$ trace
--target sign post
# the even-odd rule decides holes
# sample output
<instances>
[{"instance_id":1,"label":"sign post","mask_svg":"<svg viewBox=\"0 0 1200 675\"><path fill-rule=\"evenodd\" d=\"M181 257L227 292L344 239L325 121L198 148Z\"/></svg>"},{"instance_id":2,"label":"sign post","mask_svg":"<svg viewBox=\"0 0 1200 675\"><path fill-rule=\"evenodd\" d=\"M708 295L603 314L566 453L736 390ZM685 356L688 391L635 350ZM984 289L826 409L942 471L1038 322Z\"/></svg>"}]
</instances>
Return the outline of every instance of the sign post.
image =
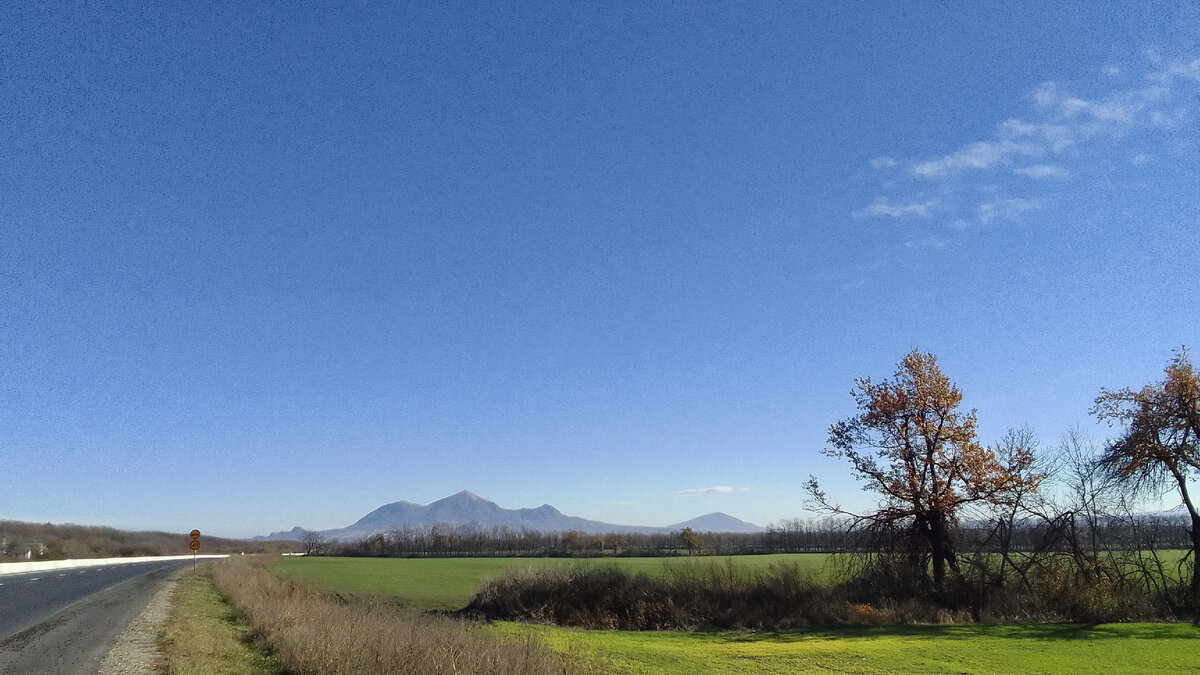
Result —
<instances>
[{"instance_id":1,"label":"sign post","mask_svg":"<svg viewBox=\"0 0 1200 675\"><path fill-rule=\"evenodd\" d=\"M191 540L189 546L193 553L193 572L196 572L196 559L197 553L200 548L200 543L199 539L201 532L197 529L193 529L190 533Z\"/></svg>"}]
</instances>

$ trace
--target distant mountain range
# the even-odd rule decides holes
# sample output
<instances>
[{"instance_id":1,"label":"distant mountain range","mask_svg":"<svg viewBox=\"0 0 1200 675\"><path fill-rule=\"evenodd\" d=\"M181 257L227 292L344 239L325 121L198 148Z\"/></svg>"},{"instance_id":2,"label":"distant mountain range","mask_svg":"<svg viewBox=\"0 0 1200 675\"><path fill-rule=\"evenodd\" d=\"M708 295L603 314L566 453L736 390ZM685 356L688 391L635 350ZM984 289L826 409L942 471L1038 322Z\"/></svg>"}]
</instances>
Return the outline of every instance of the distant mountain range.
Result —
<instances>
[{"instance_id":1,"label":"distant mountain range","mask_svg":"<svg viewBox=\"0 0 1200 675\"><path fill-rule=\"evenodd\" d=\"M698 532L723 532L746 533L761 532L762 528L720 512L716 512L664 527L633 526L613 524L566 515L548 504L535 508L507 509L465 490L427 505L401 501L381 506L347 527L320 531L327 538L351 541L405 527L430 527L434 525L450 525L475 528L503 526L516 530L524 529L545 532L576 531L586 533L664 533L676 532L689 527ZM309 530L297 527L289 531L272 533L254 540L302 540Z\"/></svg>"}]
</instances>

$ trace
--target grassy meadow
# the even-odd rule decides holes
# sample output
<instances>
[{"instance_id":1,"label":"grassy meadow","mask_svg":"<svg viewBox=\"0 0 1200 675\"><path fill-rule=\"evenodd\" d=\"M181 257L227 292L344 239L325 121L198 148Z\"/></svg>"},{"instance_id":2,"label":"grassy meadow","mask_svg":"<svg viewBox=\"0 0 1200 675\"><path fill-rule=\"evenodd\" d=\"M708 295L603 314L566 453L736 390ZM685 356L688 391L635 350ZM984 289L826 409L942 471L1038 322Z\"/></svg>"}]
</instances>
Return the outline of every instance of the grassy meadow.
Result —
<instances>
[{"instance_id":1,"label":"grassy meadow","mask_svg":"<svg viewBox=\"0 0 1200 675\"><path fill-rule=\"evenodd\" d=\"M510 569L581 565L613 565L654 576L664 574L668 566L729 564L731 558L698 556L674 558L615 558L593 559L549 558L361 558L295 557L269 564L271 570L282 576L310 583L338 593L382 597L412 608L427 610L456 610L465 607L485 580ZM832 573L828 554L782 554L737 557L735 563L741 566L763 567L784 562L795 563L819 580Z\"/></svg>"},{"instance_id":2,"label":"grassy meadow","mask_svg":"<svg viewBox=\"0 0 1200 675\"><path fill-rule=\"evenodd\" d=\"M1051 624L1013 625L934 625L847 627L832 629L761 632L740 631L720 633L648 632L585 630L500 622L491 629L501 635L516 637L536 636L549 648L585 659L603 671L635 674L852 672L857 673L1180 673L1197 672L1200 629L1184 624L1105 624L1094 626Z\"/></svg>"},{"instance_id":3,"label":"grassy meadow","mask_svg":"<svg viewBox=\"0 0 1200 675\"><path fill-rule=\"evenodd\" d=\"M1200 629L1185 624L1078 624L856 626L778 631L678 632L589 630L496 621L488 630L507 641L534 637L551 649L602 672L643 673L767 673L820 672L892 673L993 673L1013 672L1080 673L1176 673L1197 671ZM426 559L296 558L270 564L274 572L342 594L370 596L418 609L443 610L463 608L483 581L508 569L561 565L615 564L652 575L664 573L668 565L742 565L759 567L788 562L796 563L820 580L833 572L826 555L813 554L723 558L638 558L585 561L565 559Z\"/></svg>"}]
</instances>

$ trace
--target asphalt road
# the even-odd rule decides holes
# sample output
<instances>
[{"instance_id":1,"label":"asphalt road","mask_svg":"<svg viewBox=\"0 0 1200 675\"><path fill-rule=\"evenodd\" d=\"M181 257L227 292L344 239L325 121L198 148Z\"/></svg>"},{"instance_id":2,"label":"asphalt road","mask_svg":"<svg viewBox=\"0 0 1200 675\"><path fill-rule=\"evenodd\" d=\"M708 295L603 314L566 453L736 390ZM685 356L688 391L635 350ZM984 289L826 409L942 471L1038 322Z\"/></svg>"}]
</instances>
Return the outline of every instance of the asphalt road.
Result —
<instances>
[{"instance_id":1,"label":"asphalt road","mask_svg":"<svg viewBox=\"0 0 1200 675\"><path fill-rule=\"evenodd\" d=\"M143 610L159 586L173 574L174 569L192 563L175 560L6 576L0 576L0 673L95 673L100 663L122 629Z\"/></svg>"}]
</instances>

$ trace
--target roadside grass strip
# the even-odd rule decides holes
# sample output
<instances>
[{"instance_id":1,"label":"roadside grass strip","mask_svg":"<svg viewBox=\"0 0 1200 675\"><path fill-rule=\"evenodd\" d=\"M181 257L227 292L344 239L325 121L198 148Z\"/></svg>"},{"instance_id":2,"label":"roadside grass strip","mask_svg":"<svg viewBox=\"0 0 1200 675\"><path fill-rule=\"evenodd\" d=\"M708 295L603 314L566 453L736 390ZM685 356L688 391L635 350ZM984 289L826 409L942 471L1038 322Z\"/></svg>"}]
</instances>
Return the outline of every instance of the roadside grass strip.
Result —
<instances>
[{"instance_id":1,"label":"roadside grass strip","mask_svg":"<svg viewBox=\"0 0 1200 675\"><path fill-rule=\"evenodd\" d=\"M492 634L479 624L378 603L371 598L336 596L323 589L285 579L253 561L230 560L214 568L214 583L255 632L256 642L270 646L271 651L290 672L329 675L360 675L366 673L409 673L417 675L476 673L523 675L557 675L577 672L563 655L545 649L531 636L517 636L505 639Z\"/></svg>"},{"instance_id":2,"label":"roadside grass strip","mask_svg":"<svg viewBox=\"0 0 1200 675\"><path fill-rule=\"evenodd\" d=\"M171 600L171 611L161 634L160 645L170 673L184 675L277 675L287 672L271 657L251 646L249 640L251 629L239 621L233 608L228 605L212 584L211 570L206 567L195 573L188 572L180 580Z\"/></svg>"},{"instance_id":3,"label":"roadside grass strip","mask_svg":"<svg viewBox=\"0 0 1200 675\"><path fill-rule=\"evenodd\" d=\"M533 635L552 650L564 652L603 671L635 674L840 672L845 673L1131 673L1195 673L1199 667L1200 629L1185 624L1105 624L1094 626L1047 624L1015 625L931 625L852 627L828 630L704 633L587 630L498 622L490 630L511 639Z\"/></svg>"}]
</instances>

